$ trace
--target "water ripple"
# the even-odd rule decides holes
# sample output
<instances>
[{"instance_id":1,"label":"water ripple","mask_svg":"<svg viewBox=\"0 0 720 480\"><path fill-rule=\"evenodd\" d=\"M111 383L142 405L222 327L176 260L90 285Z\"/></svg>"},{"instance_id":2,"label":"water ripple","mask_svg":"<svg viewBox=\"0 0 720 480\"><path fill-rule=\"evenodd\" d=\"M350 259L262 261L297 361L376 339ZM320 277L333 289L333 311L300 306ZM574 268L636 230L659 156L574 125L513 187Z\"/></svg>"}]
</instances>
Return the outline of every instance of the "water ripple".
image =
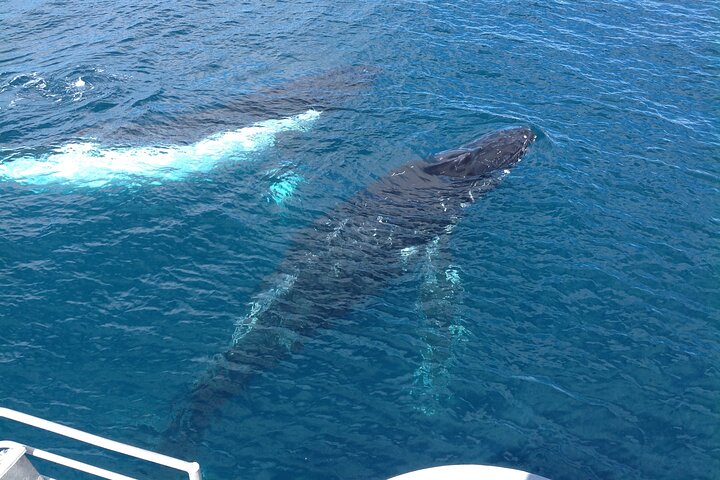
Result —
<instances>
[{"instance_id":1,"label":"water ripple","mask_svg":"<svg viewBox=\"0 0 720 480\"><path fill-rule=\"evenodd\" d=\"M507 125L531 125L539 137L528 156L499 186L474 204L447 245L464 292L457 306L466 335L448 359L444 377L418 397L416 376L426 358L431 322L417 307L427 273L409 263L408 274L342 318L332 319L276 368L262 372L243 394L227 403L201 442L185 445L185 454L202 462L208 478L381 478L440 463L490 463L520 468L552 478L716 478L720 376L720 308L717 283L720 174L718 6L711 1L505 2L500 0L441 2L205 2L94 2L90 4L28 1L4 3L0 18L6 40L0 48L0 171L28 158L48 169L63 146L94 142L124 160L146 147L188 147L206 137L322 107L323 114L308 132L287 135L246 162L219 162L209 173L172 182L142 182L133 188L107 181L101 188L48 188L0 178L0 403L152 448L199 377L227 347L235 324L246 315L262 281L275 272L296 232L392 168ZM430 399L432 408L418 408L418 398Z\"/></svg>"}]
</instances>

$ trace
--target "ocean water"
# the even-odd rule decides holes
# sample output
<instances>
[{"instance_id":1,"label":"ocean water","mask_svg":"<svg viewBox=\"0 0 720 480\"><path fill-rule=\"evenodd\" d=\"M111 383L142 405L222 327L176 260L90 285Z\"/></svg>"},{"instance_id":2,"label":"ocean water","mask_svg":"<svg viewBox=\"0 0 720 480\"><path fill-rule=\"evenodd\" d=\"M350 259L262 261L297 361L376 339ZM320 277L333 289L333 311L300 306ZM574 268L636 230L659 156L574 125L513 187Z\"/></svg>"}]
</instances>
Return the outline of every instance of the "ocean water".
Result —
<instances>
[{"instance_id":1,"label":"ocean water","mask_svg":"<svg viewBox=\"0 0 720 480\"><path fill-rule=\"evenodd\" d=\"M126 442L200 461L207 479L380 479L419 468L452 463L483 463L519 468L554 479L720 479L720 33L720 6L711 1L357 2L120 2L0 2L0 368L0 404ZM330 319L273 368L261 369L240 395L226 400L201 436L180 444L168 441L166 429L216 355L227 349L237 325L263 302L262 283L274 273L297 232L396 166L465 143L484 133L516 124L530 126L539 136L525 158L496 188L476 201L446 240L402 252L409 271L340 318ZM164 473L1 421L0 436L150 478L166 478ZM436 328L450 317L452 329Z\"/></svg>"}]
</instances>

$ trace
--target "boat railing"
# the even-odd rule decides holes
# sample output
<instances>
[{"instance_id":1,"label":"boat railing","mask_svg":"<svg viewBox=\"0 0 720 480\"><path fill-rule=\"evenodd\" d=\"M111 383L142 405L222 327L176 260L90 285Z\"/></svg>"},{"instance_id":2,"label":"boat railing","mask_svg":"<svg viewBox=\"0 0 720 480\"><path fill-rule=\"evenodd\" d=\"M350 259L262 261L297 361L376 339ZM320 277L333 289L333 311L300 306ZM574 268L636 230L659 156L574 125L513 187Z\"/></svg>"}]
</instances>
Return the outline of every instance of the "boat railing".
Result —
<instances>
[{"instance_id":1,"label":"boat railing","mask_svg":"<svg viewBox=\"0 0 720 480\"><path fill-rule=\"evenodd\" d=\"M0 418L4 418L50 432L76 440L80 442L129 456L186 473L189 480L201 480L200 465L195 462L188 462L154 452L111 440L73 428L23 413L8 408L0 407ZM58 464L71 469L77 470L110 480L136 480L130 477L46 451L11 441L0 441L0 450L6 450L5 454L0 459L0 480L7 471L3 471L3 466L11 467L17 461L28 455Z\"/></svg>"}]
</instances>

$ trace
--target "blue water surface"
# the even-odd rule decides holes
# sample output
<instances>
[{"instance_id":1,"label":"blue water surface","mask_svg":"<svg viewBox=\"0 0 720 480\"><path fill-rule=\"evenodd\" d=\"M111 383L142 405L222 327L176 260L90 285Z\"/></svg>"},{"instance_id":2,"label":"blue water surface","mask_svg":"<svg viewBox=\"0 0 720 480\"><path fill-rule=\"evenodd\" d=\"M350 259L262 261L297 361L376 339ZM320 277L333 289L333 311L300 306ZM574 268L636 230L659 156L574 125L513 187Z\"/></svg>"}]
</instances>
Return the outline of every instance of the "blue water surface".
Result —
<instances>
[{"instance_id":1,"label":"blue water surface","mask_svg":"<svg viewBox=\"0 0 720 480\"><path fill-rule=\"evenodd\" d=\"M378 479L415 469L448 463L484 463L519 468L555 479L720 479L720 96L720 5L710 1L460 1L130 2L125 0L77 2L31 0L0 4L0 404L133 444L201 462L207 479ZM296 232L395 166L462 144L486 132L512 125L529 125L539 137L524 160L499 186L472 205L447 242L414 255L431 258L341 318L331 319L277 366L260 372L241 395L226 402L200 439L170 446L163 434L192 387L229 343L237 322L247 315L264 279L272 275ZM113 457L2 422L0 435L134 474L164 475ZM424 369L435 317L451 310L455 325L442 368ZM193 146L231 136L235 141L208 156ZM455 285L454 297L431 296L437 278ZM255 129L284 122L255 143L243 143ZM310 111L320 113L308 123L291 122ZM156 163L168 150L179 163ZM97 160L104 168L84 176Z\"/></svg>"}]
</instances>

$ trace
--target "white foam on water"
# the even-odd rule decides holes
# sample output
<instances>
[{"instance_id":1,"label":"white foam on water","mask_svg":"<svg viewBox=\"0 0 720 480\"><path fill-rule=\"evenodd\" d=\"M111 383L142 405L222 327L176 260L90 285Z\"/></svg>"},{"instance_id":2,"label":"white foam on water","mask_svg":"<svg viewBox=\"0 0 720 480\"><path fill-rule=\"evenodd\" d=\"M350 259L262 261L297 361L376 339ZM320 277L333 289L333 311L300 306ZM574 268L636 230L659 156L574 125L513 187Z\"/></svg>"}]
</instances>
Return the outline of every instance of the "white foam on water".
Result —
<instances>
[{"instance_id":1,"label":"white foam on water","mask_svg":"<svg viewBox=\"0 0 720 480\"><path fill-rule=\"evenodd\" d=\"M266 120L237 130L215 134L189 145L144 146L138 147L106 147L94 142L69 143L40 156L27 155L0 163L0 180L7 180L29 185L44 185L54 183L71 183L89 187L101 187L114 182L137 184L146 181L157 183L182 180L191 174L208 172L223 161L249 159L248 153L259 151L272 146L279 132L307 130L320 114L317 110L309 110L304 113L286 118Z\"/></svg>"}]
</instances>

